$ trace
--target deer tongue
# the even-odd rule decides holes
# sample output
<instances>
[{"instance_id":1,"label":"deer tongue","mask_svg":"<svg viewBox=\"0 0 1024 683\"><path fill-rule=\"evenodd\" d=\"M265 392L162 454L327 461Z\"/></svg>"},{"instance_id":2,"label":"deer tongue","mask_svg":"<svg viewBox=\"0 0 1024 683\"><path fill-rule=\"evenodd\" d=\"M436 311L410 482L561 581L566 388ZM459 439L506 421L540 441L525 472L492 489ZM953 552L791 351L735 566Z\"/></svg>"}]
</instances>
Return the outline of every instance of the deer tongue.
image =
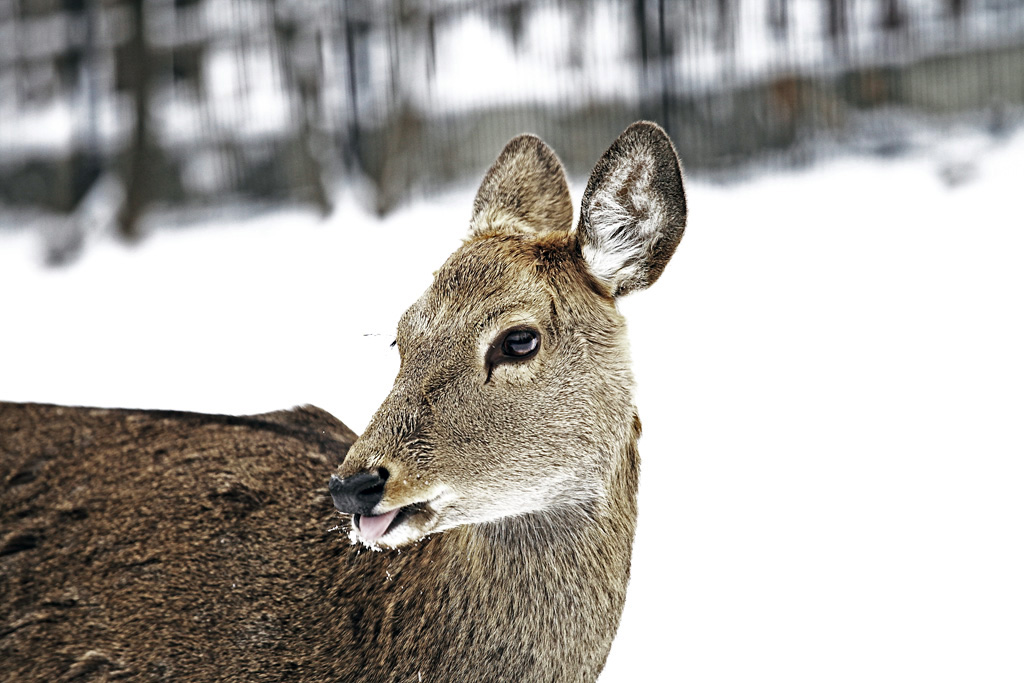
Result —
<instances>
[{"instance_id":1,"label":"deer tongue","mask_svg":"<svg viewBox=\"0 0 1024 683\"><path fill-rule=\"evenodd\" d=\"M358 524L361 533L366 540L375 541L383 536L398 513L400 508L395 509L379 516L361 515Z\"/></svg>"}]
</instances>

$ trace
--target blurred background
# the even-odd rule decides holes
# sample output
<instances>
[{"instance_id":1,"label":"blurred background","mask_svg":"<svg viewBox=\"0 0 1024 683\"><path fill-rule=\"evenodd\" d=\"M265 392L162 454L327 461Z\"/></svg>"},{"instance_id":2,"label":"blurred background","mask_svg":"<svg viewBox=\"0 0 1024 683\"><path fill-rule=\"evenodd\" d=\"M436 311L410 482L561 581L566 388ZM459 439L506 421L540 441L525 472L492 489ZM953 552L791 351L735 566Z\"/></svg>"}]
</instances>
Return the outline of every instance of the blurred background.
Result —
<instances>
[{"instance_id":1,"label":"blurred background","mask_svg":"<svg viewBox=\"0 0 1024 683\"><path fill-rule=\"evenodd\" d=\"M1024 99L1024 0L290 0L0 0L0 228L41 225L49 264L73 260L90 232L109 229L131 241L152 228L230 207L251 211L299 203L327 216L339 201L351 200L382 216L414 198L478 178L507 139L522 131L536 132L557 150L573 176L584 175L618 132L640 117L661 122L682 151L690 178L721 180L817 161L849 150L890 156L943 137L951 127L966 122L997 137L1019 126ZM952 185L971 178L971 164L957 163L941 170Z\"/></svg>"}]
</instances>

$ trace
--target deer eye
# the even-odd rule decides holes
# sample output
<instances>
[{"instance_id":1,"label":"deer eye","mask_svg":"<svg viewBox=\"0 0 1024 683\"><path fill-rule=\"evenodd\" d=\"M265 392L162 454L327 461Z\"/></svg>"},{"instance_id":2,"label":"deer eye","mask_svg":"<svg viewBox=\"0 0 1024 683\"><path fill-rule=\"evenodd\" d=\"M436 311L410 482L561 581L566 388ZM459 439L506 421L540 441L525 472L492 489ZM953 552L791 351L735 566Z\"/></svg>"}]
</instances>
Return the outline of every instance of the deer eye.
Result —
<instances>
[{"instance_id":1,"label":"deer eye","mask_svg":"<svg viewBox=\"0 0 1024 683\"><path fill-rule=\"evenodd\" d=\"M539 347L540 339L538 331L530 329L515 329L506 333L501 343L501 351L505 356L518 359L527 357L535 353Z\"/></svg>"},{"instance_id":2,"label":"deer eye","mask_svg":"<svg viewBox=\"0 0 1024 683\"><path fill-rule=\"evenodd\" d=\"M487 353L486 361L487 375L485 383L490 381L493 368L500 364L524 361L536 355L540 345L540 333L534 329L523 327L517 327L506 331L495 339Z\"/></svg>"}]
</instances>

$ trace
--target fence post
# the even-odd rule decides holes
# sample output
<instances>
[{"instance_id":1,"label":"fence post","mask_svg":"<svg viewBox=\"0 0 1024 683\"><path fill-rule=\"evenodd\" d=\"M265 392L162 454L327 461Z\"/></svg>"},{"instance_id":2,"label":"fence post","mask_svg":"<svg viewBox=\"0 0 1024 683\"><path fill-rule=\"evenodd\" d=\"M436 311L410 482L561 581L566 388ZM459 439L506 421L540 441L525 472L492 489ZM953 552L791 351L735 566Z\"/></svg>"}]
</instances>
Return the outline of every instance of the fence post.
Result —
<instances>
[{"instance_id":1,"label":"fence post","mask_svg":"<svg viewBox=\"0 0 1024 683\"><path fill-rule=\"evenodd\" d=\"M320 63L319 34L306 30L292 9L287 17L279 0L272 0L273 26L279 62L285 86L292 92L287 93L290 105L298 108L296 137L300 182L309 188L312 200L324 217L332 211L333 205L325 185L323 169L316 151L318 146L314 139L314 122L321 105L321 83L323 71Z\"/></svg>"},{"instance_id":2,"label":"fence post","mask_svg":"<svg viewBox=\"0 0 1024 683\"><path fill-rule=\"evenodd\" d=\"M128 56L135 117L135 122L125 180L126 196L118 222L119 231L122 237L129 240L140 238L139 220L149 199L150 189L152 185L152 143L150 139L150 92L152 72L150 52L146 37L146 0L132 0L129 4L134 26L134 30L129 40Z\"/></svg>"}]
</instances>

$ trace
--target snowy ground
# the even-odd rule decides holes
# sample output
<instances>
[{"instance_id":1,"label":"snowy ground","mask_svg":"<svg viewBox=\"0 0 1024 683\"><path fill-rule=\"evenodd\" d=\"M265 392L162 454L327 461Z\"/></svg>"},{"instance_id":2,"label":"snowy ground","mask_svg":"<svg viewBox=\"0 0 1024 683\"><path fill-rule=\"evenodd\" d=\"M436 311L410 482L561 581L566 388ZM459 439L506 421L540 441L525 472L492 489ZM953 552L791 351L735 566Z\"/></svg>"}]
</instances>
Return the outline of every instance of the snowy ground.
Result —
<instances>
[{"instance_id":1,"label":"snowy ground","mask_svg":"<svg viewBox=\"0 0 1024 683\"><path fill-rule=\"evenodd\" d=\"M964 137L934 153L894 160L852 159L732 186L690 185L690 227L674 261L657 285L626 300L644 425L641 512L632 583L622 626L602 681L864 681L1019 681L1024 679L1024 276L1024 134L1000 143ZM432 271L457 246L466 228L472 193L468 190L409 208L380 224L349 205L325 223L295 211L212 227L161 229L134 249L97 239L69 269L43 269L34 233L0 230L0 399L245 413L315 402L360 431L391 385L398 357L389 347L399 313L428 285ZM973 181L950 187L937 172L940 162L953 169L967 157L979 161Z\"/></svg>"}]
</instances>

